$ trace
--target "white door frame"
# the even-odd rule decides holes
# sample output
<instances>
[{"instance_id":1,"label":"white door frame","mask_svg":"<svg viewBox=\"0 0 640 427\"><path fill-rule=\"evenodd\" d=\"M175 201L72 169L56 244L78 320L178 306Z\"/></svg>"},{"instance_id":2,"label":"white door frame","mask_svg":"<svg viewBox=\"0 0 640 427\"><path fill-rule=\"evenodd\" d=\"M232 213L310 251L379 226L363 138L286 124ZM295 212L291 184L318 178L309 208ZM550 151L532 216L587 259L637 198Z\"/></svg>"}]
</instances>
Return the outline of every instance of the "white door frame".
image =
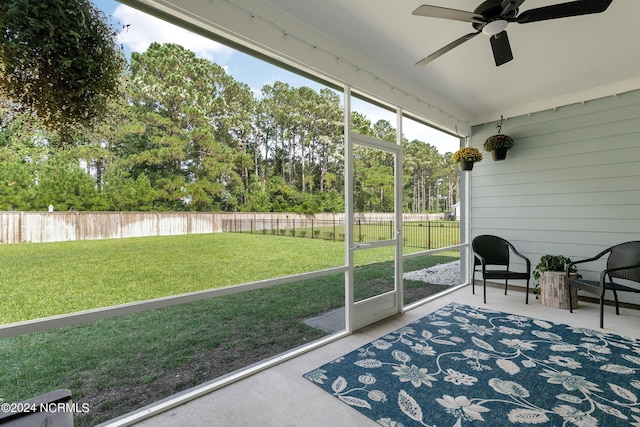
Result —
<instances>
[{"instance_id":1,"label":"white door frame","mask_svg":"<svg viewBox=\"0 0 640 427\"><path fill-rule=\"evenodd\" d=\"M345 326L348 333L365 326L401 312L403 309L402 254L402 109L396 109L397 123L396 127L397 131L396 144L357 134L351 131L351 89L347 86L344 93L345 113L345 243L345 258L347 269L345 276ZM354 173L353 150L354 144L383 151L394 155L394 200L395 232L392 239L363 243L355 243L353 227L354 221L354 200L353 193ZM354 296L354 252L358 250L366 250L380 247L395 247L394 266L394 290L355 303Z\"/></svg>"}]
</instances>

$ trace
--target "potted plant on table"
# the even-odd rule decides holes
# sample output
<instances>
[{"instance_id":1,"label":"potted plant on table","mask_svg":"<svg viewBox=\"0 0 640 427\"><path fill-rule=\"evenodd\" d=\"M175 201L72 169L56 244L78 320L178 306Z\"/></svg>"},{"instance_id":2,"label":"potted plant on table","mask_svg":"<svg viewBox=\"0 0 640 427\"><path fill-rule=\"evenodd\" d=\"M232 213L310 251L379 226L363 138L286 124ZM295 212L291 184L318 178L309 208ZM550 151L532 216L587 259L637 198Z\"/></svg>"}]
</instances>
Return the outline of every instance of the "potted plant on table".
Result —
<instances>
[{"instance_id":1,"label":"potted plant on table","mask_svg":"<svg viewBox=\"0 0 640 427\"><path fill-rule=\"evenodd\" d=\"M491 136L485 140L483 146L486 151L491 152L493 160L497 161L506 159L507 150L514 146L514 140L510 136L499 133L498 134Z\"/></svg>"},{"instance_id":2,"label":"potted plant on table","mask_svg":"<svg viewBox=\"0 0 640 427\"><path fill-rule=\"evenodd\" d=\"M477 148L471 147L464 147L455 152L453 156L453 161L457 163L462 171L469 171L473 169L474 163L482 160L483 156Z\"/></svg>"},{"instance_id":3,"label":"potted plant on table","mask_svg":"<svg viewBox=\"0 0 640 427\"><path fill-rule=\"evenodd\" d=\"M534 280L534 289L533 291L537 299L541 292L541 283L550 284L553 280L546 272L558 272L565 273L568 264L571 263L571 259L562 255L552 255L548 254L542 256L539 262L532 273ZM549 304L545 303L545 298L541 295L541 302L546 305L550 305L559 308L569 308L563 306L566 301L553 301ZM566 290L566 275L558 275L557 278L561 283L562 291ZM577 271L573 265L569 274L577 274ZM577 304L577 295L573 302Z\"/></svg>"}]
</instances>

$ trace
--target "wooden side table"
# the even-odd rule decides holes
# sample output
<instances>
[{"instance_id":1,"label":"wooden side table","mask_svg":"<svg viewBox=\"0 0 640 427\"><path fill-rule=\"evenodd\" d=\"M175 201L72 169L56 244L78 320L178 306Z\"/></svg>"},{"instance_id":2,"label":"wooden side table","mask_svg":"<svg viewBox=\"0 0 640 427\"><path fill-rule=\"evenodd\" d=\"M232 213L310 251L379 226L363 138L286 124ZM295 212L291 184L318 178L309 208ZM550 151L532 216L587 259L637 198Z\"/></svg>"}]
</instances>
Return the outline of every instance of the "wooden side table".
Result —
<instances>
[{"instance_id":1,"label":"wooden side table","mask_svg":"<svg viewBox=\"0 0 640 427\"><path fill-rule=\"evenodd\" d=\"M543 305L554 308L567 309L569 308L569 292L572 292L573 308L578 308L578 292L577 288L569 288L566 282L566 272L545 271L540 277L540 300Z\"/></svg>"}]
</instances>

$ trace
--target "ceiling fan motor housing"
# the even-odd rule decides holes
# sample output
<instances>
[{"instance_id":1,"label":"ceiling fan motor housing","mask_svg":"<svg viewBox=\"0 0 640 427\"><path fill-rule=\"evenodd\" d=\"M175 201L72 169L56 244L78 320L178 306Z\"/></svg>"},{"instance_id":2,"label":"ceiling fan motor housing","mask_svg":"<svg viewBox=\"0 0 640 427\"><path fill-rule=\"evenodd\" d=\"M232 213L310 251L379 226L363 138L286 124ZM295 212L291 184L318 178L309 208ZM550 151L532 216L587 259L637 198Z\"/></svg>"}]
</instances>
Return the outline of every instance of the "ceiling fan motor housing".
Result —
<instances>
[{"instance_id":1,"label":"ceiling fan motor housing","mask_svg":"<svg viewBox=\"0 0 640 427\"><path fill-rule=\"evenodd\" d=\"M514 18L518 12L518 8L508 11L503 17L501 15L503 11L502 4L502 0L486 0L477 7L474 11L474 13L480 15L484 18L484 22L473 22L472 25L476 30L481 31L487 24L497 20L501 20L504 18Z\"/></svg>"}]
</instances>

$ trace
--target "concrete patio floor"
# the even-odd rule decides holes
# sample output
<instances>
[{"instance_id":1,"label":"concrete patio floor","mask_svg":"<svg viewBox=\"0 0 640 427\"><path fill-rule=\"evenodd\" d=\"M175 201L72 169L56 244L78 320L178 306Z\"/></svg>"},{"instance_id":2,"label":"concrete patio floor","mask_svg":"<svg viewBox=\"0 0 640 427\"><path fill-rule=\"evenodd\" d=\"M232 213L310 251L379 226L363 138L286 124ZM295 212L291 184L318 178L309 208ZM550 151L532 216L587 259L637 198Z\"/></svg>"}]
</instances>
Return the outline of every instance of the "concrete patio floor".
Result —
<instances>
[{"instance_id":1,"label":"concrete patio floor","mask_svg":"<svg viewBox=\"0 0 640 427\"><path fill-rule=\"evenodd\" d=\"M266 427L375 426L379 425L322 390L302 377L303 374L354 349L419 318L451 302L482 306L482 288L476 289L476 294L472 295L470 287L465 287L452 293L445 295L417 308L362 329L351 335L333 342L177 407L135 424L139 427L211 426L224 427L259 426ZM598 329L598 305L581 301L578 309L572 314L567 310L546 307L533 297L526 306L523 292L511 291L505 296L502 289L487 287L487 308L577 326ZM640 338L640 310L621 308L621 316L616 316L614 307L606 306L605 311L605 331Z\"/></svg>"}]
</instances>

